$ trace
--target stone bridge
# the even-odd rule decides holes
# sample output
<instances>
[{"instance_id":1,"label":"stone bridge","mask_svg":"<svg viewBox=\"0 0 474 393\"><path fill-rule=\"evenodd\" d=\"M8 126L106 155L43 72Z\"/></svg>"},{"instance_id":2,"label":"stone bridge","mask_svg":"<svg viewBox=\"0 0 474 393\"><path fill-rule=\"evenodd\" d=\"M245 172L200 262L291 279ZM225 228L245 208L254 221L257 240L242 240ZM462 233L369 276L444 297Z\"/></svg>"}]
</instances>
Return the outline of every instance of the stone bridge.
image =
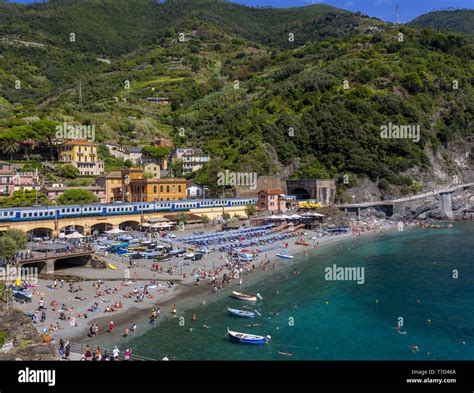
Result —
<instances>
[{"instance_id":1,"label":"stone bridge","mask_svg":"<svg viewBox=\"0 0 474 393\"><path fill-rule=\"evenodd\" d=\"M344 204L336 205L338 208L347 212L356 212L358 216L361 210L371 208L384 212L387 216L391 216L395 214L402 216L406 214L408 210L419 207L426 203L426 199L431 199L439 197L439 203L442 214L444 218L449 219L453 218L453 206L452 197L453 193L459 190L465 190L474 186L474 183L466 183L463 184L452 186L448 188L431 191L419 194L413 196L384 201L379 201L351 204Z\"/></svg>"},{"instance_id":2,"label":"stone bridge","mask_svg":"<svg viewBox=\"0 0 474 393\"><path fill-rule=\"evenodd\" d=\"M65 252L57 252L59 253L49 252L45 253L35 252L32 257L17 260L16 263L19 268L26 267L37 267L40 273L54 274L57 263L70 266L84 266L90 261L95 253L93 250L79 250L81 251Z\"/></svg>"}]
</instances>

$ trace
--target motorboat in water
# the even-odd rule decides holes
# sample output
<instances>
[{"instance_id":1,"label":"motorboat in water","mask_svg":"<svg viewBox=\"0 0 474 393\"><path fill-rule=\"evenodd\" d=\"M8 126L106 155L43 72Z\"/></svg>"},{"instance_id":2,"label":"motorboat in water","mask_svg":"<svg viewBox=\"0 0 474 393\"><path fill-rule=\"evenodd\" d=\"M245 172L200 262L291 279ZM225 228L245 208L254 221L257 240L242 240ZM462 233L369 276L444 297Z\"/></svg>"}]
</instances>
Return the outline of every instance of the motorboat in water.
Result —
<instances>
[{"instance_id":1,"label":"motorboat in water","mask_svg":"<svg viewBox=\"0 0 474 393\"><path fill-rule=\"evenodd\" d=\"M259 294L255 295L247 294L235 291L232 291L232 296L237 299L247 301L255 302L257 301L257 297L261 299L261 297Z\"/></svg>"},{"instance_id":2,"label":"motorboat in water","mask_svg":"<svg viewBox=\"0 0 474 393\"><path fill-rule=\"evenodd\" d=\"M232 341L235 341L240 343L249 344L265 344L271 339L271 335L263 336L256 335L244 333L232 331L228 328L228 335Z\"/></svg>"},{"instance_id":3,"label":"motorboat in water","mask_svg":"<svg viewBox=\"0 0 474 393\"><path fill-rule=\"evenodd\" d=\"M234 316L248 318L254 318L255 316L255 312L248 311L230 308L231 307L227 307L228 313Z\"/></svg>"}]
</instances>

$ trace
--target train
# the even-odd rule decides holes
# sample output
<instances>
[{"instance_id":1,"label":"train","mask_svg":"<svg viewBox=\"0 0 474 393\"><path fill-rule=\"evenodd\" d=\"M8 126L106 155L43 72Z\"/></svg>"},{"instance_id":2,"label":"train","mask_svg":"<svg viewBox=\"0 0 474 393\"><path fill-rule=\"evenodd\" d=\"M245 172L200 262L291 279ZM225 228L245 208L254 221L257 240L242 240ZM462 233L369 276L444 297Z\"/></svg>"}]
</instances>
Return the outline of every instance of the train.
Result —
<instances>
[{"instance_id":1,"label":"train","mask_svg":"<svg viewBox=\"0 0 474 393\"><path fill-rule=\"evenodd\" d=\"M10 208L4 208L0 209L0 222L7 221L25 221L44 220L93 216L111 216L131 214L170 212L176 212L187 211L191 209L210 208L220 208L242 206L255 205L257 198L253 197L247 198L208 199L192 200L161 201L151 202L119 202L104 204L99 204L39 206Z\"/></svg>"}]
</instances>

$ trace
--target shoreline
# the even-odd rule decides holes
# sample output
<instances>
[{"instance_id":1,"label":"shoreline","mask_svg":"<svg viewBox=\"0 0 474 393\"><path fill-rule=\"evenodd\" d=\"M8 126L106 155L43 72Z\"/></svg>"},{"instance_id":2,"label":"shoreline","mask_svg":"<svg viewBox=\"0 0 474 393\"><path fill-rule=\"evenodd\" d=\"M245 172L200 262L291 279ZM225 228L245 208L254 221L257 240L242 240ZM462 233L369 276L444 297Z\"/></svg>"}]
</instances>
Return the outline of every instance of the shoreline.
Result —
<instances>
[{"instance_id":1,"label":"shoreline","mask_svg":"<svg viewBox=\"0 0 474 393\"><path fill-rule=\"evenodd\" d=\"M180 284L180 288L166 299L161 300L146 309L133 307L118 314L114 321L115 327L112 333L103 333L97 338L89 338L86 332L72 337L72 341L82 345L103 346L109 349L116 345L120 346L129 340L123 337L123 331L133 323L137 324L140 332L136 334L131 332L129 336L132 340L146 333L150 330L159 327L160 323L170 318L181 316L185 313L202 305L203 300L209 305L225 296L229 296L232 290L241 289L261 281L270 274L274 274L286 268L296 267L301 262L305 260L301 258L307 252L308 256L328 246L359 238L386 234L397 230L396 224L377 229L361 232L360 236L353 233L317 238L318 246L301 246L293 244L296 238L292 238L287 250L296 258L289 263L277 257L278 250L272 250L266 253L274 267L263 270L258 268L248 273L244 273L242 287L237 280L227 285L216 294L212 295L210 291L210 287L207 282L199 286L189 283ZM160 316L153 325L148 324L148 317L152 307L160 307L162 312ZM110 318L103 316L90 321L89 323L106 324ZM176 316L171 313L172 304L177 304L178 312Z\"/></svg>"}]
</instances>

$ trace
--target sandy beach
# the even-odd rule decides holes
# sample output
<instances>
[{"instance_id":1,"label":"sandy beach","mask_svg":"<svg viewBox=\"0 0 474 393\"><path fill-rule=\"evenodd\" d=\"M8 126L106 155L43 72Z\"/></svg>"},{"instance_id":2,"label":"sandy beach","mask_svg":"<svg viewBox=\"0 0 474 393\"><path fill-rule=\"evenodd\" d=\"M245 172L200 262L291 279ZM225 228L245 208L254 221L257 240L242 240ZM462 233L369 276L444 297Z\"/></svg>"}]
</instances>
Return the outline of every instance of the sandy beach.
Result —
<instances>
[{"instance_id":1,"label":"sandy beach","mask_svg":"<svg viewBox=\"0 0 474 393\"><path fill-rule=\"evenodd\" d=\"M305 246L294 244L299 237L292 237L272 244L271 250L260 253L256 259L249 263L240 278L223 285L214 295L211 291L210 281L202 278L197 286L195 277L196 269L209 275L216 273L220 280L224 274L231 271L223 268L226 263L225 256L221 253L209 253L201 260L189 262L173 256L170 261L135 260L136 266L127 272L129 260L113 254L100 257L107 262L116 265L117 269L93 269L89 267L75 267L60 271L53 279L39 279L38 286L30 289L33 293L32 303L18 304L14 306L23 311L33 313L42 302L45 309L45 319L41 322L41 313L37 313L38 320L34 323L39 332L49 334L57 343L61 339L68 339L72 342L111 348L124 334L125 329L136 323L136 331L130 331L130 335L140 334L156 325L165 318L181 315L185 310L205 303L209 304L216 298L229 295L231 289L244 288L246 284L260 280L266 275L292 263L276 256L286 241L288 253L295 256L312 253L329 244L363 236L378 234L390 230L396 229L396 222L382 222L376 228L363 230L360 234L356 232L319 237L316 232L305 230L304 237L309 245ZM154 326L147 321L153 309L158 307L161 311ZM61 274L78 278L71 288L67 282L61 283ZM90 338L90 328L94 323L99 332L96 337ZM152 271L151 266L157 263L163 268L163 273ZM142 293L146 285L148 295L143 295L141 301L137 301L137 294ZM59 310L63 304L65 320L59 320ZM121 305L116 311L106 312L107 308L113 305ZM108 332L111 320L114 326L111 332ZM263 248L260 246L248 247L249 250ZM176 304L176 314L170 313ZM98 292L97 283L100 279L101 284ZM92 311L95 305L97 311Z\"/></svg>"}]
</instances>

